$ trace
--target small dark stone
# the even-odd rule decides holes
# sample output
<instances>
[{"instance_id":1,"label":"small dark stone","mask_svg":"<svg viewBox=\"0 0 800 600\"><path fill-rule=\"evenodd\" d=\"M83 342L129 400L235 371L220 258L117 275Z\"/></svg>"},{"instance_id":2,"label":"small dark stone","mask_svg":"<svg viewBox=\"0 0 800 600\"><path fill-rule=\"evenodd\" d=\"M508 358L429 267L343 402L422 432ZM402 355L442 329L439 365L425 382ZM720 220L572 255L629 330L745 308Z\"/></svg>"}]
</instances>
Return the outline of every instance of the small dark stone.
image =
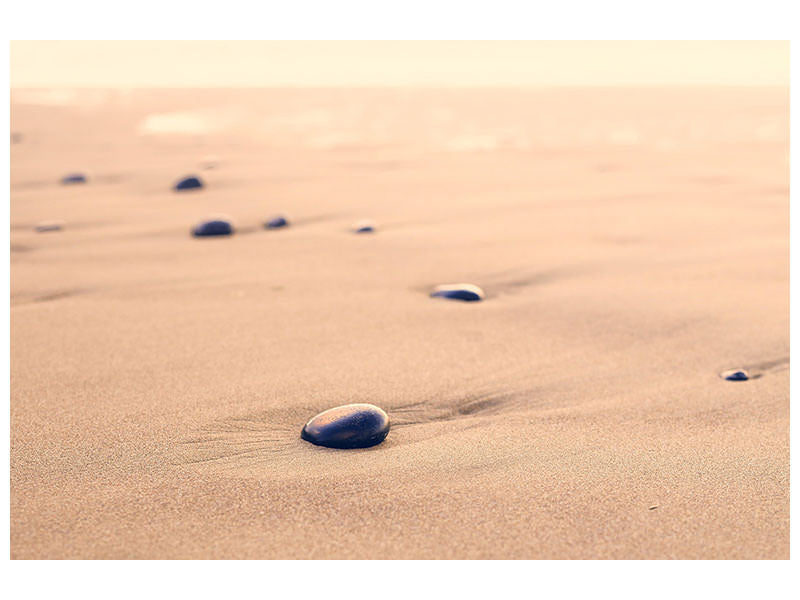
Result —
<instances>
[{"instance_id":1,"label":"small dark stone","mask_svg":"<svg viewBox=\"0 0 800 600\"><path fill-rule=\"evenodd\" d=\"M370 447L381 443L386 437L390 428L389 417L383 410L371 404L360 403L345 405L327 410L319 414L306 423L301 432L301 438L313 444L333 448L345 449Z\"/></svg>"},{"instance_id":2,"label":"small dark stone","mask_svg":"<svg viewBox=\"0 0 800 600\"><path fill-rule=\"evenodd\" d=\"M276 216L270 219L263 225L267 229L277 229L287 227L289 224L287 220L284 216Z\"/></svg>"},{"instance_id":3,"label":"small dark stone","mask_svg":"<svg viewBox=\"0 0 800 600\"><path fill-rule=\"evenodd\" d=\"M195 226L192 231L192 235L196 237L217 236L228 236L233 234L233 227L229 221L221 219L215 219L202 222Z\"/></svg>"},{"instance_id":4,"label":"small dark stone","mask_svg":"<svg viewBox=\"0 0 800 600\"><path fill-rule=\"evenodd\" d=\"M62 223L54 221L47 221L39 223L35 227L35 232L49 232L60 231L62 228Z\"/></svg>"},{"instance_id":5,"label":"small dark stone","mask_svg":"<svg viewBox=\"0 0 800 600\"><path fill-rule=\"evenodd\" d=\"M749 374L744 370L731 370L723 372L719 375L726 380L731 381L746 381L750 379Z\"/></svg>"},{"instance_id":6,"label":"small dark stone","mask_svg":"<svg viewBox=\"0 0 800 600\"><path fill-rule=\"evenodd\" d=\"M375 230L375 224L371 221L366 220L362 220L357 223L353 226L353 231L356 233L373 233Z\"/></svg>"},{"instance_id":7,"label":"small dark stone","mask_svg":"<svg viewBox=\"0 0 800 600\"><path fill-rule=\"evenodd\" d=\"M174 191L180 191L202 189L204 186L203 182L196 176L187 176L178 181L174 186Z\"/></svg>"},{"instance_id":8,"label":"small dark stone","mask_svg":"<svg viewBox=\"0 0 800 600\"><path fill-rule=\"evenodd\" d=\"M438 297L471 302L484 300L485 296L483 290L477 286L470 284L447 284L436 286L431 293L431 297Z\"/></svg>"},{"instance_id":9,"label":"small dark stone","mask_svg":"<svg viewBox=\"0 0 800 600\"><path fill-rule=\"evenodd\" d=\"M82 184L87 182L87 178L84 174L78 173L73 173L63 176L60 182L64 185L77 184Z\"/></svg>"}]
</instances>

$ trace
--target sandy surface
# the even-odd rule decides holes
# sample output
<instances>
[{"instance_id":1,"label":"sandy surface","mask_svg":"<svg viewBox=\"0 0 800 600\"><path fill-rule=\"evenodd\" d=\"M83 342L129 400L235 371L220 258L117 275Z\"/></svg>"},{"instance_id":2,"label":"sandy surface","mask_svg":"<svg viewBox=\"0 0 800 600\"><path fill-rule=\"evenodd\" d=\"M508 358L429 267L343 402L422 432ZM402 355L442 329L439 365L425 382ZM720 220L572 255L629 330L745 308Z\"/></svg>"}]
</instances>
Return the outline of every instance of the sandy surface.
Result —
<instances>
[{"instance_id":1,"label":"sandy surface","mask_svg":"<svg viewBox=\"0 0 800 600\"><path fill-rule=\"evenodd\" d=\"M12 130L25 136L11 148L11 555L21 558L789 558L789 268L788 90L686 89L639 90L453 91L300 90L12 93ZM318 411L349 402L370 402L387 410L394 425L385 443L368 450L328 450L299 440L300 428ZM240 232L228 239L191 239L188 228L213 212L229 214ZM430 286L463 281L480 285L487 301L469 304L427 298ZM199 173L209 183L205 191L181 194L169 191L178 176ZM294 224L286 231L262 231L261 222L279 212ZM742 367L759 376L747 382L725 382L718 372ZM60 186L59 177L77 169L90 173L88 185ZM361 218L375 219L375 235L352 235L348 227ZM36 223L64 220L61 232L34 233ZM214 169L200 170L206 154L219 157Z\"/></svg>"}]
</instances>

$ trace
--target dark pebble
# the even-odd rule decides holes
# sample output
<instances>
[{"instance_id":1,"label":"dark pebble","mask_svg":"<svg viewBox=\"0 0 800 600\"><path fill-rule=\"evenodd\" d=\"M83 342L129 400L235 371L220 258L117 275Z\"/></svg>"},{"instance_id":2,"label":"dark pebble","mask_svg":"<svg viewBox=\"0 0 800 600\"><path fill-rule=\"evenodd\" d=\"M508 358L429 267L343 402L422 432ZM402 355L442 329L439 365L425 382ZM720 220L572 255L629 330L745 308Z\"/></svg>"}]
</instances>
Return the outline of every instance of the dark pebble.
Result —
<instances>
[{"instance_id":1,"label":"dark pebble","mask_svg":"<svg viewBox=\"0 0 800 600\"><path fill-rule=\"evenodd\" d=\"M483 290L477 286L470 284L448 284L436 286L431 293L431 297L438 297L471 302L484 300L485 296Z\"/></svg>"},{"instance_id":2,"label":"dark pebble","mask_svg":"<svg viewBox=\"0 0 800 600\"><path fill-rule=\"evenodd\" d=\"M747 381L750 377L746 370L730 370L724 372L719 375L726 380L731 381Z\"/></svg>"},{"instance_id":3,"label":"dark pebble","mask_svg":"<svg viewBox=\"0 0 800 600\"><path fill-rule=\"evenodd\" d=\"M263 226L267 229L277 229L287 227L289 223L285 217L281 216L277 216L268 220Z\"/></svg>"},{"instance_id":4,"label":"dark pebble","mask_svg":"<svg viewBox=\"0 0 800 600\"><path fill-rule=\"evenodd\" d=\"M195 226L192 231L192 235L196 237L217 236L227 236L233 234L233 227L229 221L221 219L215 219L202 222Z\"/></svg>"},{"instance_id":5,"label":"dark pebble","mask_svg":"<svg viewBox=\"0 0 800 600\"><path fill-rule=\"evenodd\" d=\"M54 221L48 221L39 223L35 227L35 232L48 232L61 231L62 227L62 223Z\"/></svg>"},{"instance_id":6,"label":"dark pebble","mask_svg":"<svg viewBox=\"0 0 800 600\"><path fill-rule=\"evenodd\" d=\"M357 223L353 226L353 231L356 233L373 233L375 230L375 224L370 221L365 220Z\"/></svg>"},{"instance_id":7,"label":"dark pebble","mask_svg":"<svg viewBox=\"0 0 800 600\"><path fill-rule=\"evenodd\" d=\"M183 178L177 182L174 186L174 191L180 191L202 189L204 186L203 182L196 176L189 176Z\"/></svg>"},{"instance_id":8,"label":"dark pebble","mask_svg":"<svg viewBox=\"0 0 800 600\"><path fill-rule=\"evenodd\" d=\"M73 173L63 176L60 182L64 185L77 184L82 184L87 182L87 178L84 174L78 173Z\"/></svg>"},{"instance_id":9,"label":"dark pebble","mask_svg":"<svg viewBox=\"0 0 800 600\"><path fill-rule=\"evenodd\" d=\"M370 404L361 403L345 405L327 410L319 414L306 423L301 432L301 438L313 444L326 447L343 449L371 447L380 443L386 438L390 428L389 417L382 409Z\"/></svg>"}]
</instances>

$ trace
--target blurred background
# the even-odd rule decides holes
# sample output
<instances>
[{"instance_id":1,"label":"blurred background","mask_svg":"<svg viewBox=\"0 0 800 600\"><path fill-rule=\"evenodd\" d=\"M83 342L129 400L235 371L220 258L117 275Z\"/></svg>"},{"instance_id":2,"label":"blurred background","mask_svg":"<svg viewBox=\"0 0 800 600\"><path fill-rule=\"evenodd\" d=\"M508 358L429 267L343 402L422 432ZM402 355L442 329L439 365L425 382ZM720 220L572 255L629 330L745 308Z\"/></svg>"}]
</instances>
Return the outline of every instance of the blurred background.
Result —
<instances>
[{"instance_id":1,"label":"blurred background","mask_svg":"<svg viewBox=\"0 0 800 600\"><path fill-rule=\"evenodd\" d=\"M210 87L307 86L471 86L652 85L789 85L789 41L306 41L19 41L11 43L11 87Z\"/></svg>"}]
</instances>

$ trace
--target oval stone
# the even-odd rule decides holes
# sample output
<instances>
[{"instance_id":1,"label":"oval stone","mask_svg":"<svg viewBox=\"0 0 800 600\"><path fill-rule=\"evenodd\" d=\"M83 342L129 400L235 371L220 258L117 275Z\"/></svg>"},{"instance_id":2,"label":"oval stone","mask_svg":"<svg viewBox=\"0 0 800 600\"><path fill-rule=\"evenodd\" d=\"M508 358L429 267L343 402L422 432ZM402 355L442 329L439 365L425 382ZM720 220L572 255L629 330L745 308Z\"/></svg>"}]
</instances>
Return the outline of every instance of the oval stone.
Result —
<instances>
[{"instance_id":1,"label":"oval stone","mask_svg":"<svg viewBox=\"0 0 800 600\"><path fill-rule=\"evenodd\" d=\"M284 216L276 216L269 219L263 226L267 229L277 229L287 227L289 223Z\"/></svg>"},{"instance_id":2,"label":"oval stone","mask_svg":"<svg viewBox=\"0 0 800 600\"><path fill-rule=\"evenodd\" d=\"M371 221L367 220L363 220L356 223L353 227L353 231L356 233L373 233L375 230L375 224Z\"/></svg>"},{"instance_id":3,"label":"oval stone","mask_svg":"<svg viewBox=\"0 0 800 600\"><path fill-rule=\"evenodd\" d=\"M747 371L739 369L740 370L731 370L725 371L719 375L726 380L731 381L747 381L750 377Z\"/></svg>"},{"instance_id":4,"label":"oval stone","mask_svg":"<svg viewBox=\"0 0 800 600\"><path fill-rule=\"evenodd\" d=\"M181 191L201 189L205 186L203 183L198 177L194 176L188 176L179 180L174 186L174 191Z\"/></svg>"},{"instance_id":5,"label":"oval stone","mask_svg":"<svg viewBox=\"0 0 800 600\"><path fill-rule=\"evenodd\" d=\"M476 285L460 283L458 284L447 284L436 286L431 293L431 297L438 297L471 302L484 300L485 296L483 290Z\"/></svg>"},{"instance_id":6,"label":"oval stone","mask_svg":"<svg viewBox=\"0 0 800 600\"><path fill-rule=\"evenodd\" d=\"M87 178L84 174L80 173L73 173L63 176L60 182L64 185L77 184L82 184L87 182Z\"/></svg>"},{"instance_id":7,"label":"oval stone","mask_svg":"<svg viewBox=\"0 0 800 600\"><path fill-rule=\"evenodd\" d=\"M222 219L215 219L202 222L195 226L192 231L192 235L196 237L217 236L227 236L233 234L233 227L229 221Z\"/></svg>"},{"instance_id":8,"label":"oval stone","mask_svg":"<svg viewBox=\"0 0 800 600\"><path fill-rule=\"evenodd\" d=\"M359 403L346 405L327 410L310 419L303 428L301 434L302 439L316 445L341 449L364 448L380 444L386 437L390 428L389 416L381 409L371 404Z\"/></svg>"}]
</instances>

